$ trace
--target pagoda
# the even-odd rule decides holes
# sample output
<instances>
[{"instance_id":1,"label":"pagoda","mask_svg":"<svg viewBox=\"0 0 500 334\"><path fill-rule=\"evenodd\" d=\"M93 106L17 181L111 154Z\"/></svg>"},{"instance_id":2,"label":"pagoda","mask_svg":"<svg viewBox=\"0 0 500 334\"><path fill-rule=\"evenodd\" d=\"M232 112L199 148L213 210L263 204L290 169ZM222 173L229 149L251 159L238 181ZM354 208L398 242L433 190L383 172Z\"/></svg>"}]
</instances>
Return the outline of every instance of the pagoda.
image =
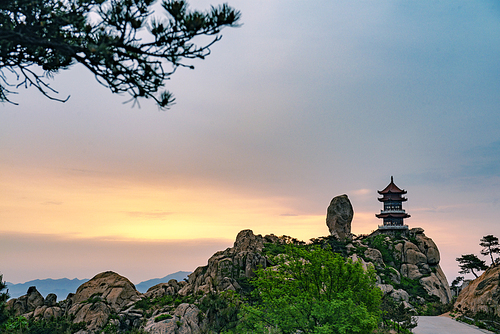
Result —
<instances>
[{"instance_id":1,"label":"pagoda","mask_svg":"<svg viewBox=\"0 0 500 334\"><path fill-rule=\"evenodd\" d=\"M407 230L408 226L404 224L404 219L410 217L402 207L402 202L407 201L407 198L402 196L408 192L396 186L393 181L393 177L391 175L391 182L386 188L378 192L382 197L377 199L384 203L384 207L380 214L376 214L376 218L383 218L383 225L379 226L379 230Z\"/></svg>"}]
</instances>

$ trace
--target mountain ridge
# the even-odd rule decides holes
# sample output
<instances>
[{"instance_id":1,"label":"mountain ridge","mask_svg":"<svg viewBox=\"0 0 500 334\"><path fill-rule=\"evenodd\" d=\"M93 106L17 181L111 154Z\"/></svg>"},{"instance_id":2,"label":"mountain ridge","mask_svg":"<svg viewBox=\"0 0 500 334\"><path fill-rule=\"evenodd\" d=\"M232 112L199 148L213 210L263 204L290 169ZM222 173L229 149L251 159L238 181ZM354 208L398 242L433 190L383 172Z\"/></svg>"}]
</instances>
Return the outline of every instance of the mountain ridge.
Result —
<instances>
[{"instance_id":1,"label":"mountain ridge","mask_svg":"<svg viewBox=\"0 0 500 334\"><path fill-rule=\"evenodd\" d=\"M10 298L18 298L23 295L25 295L30 286L35 286L44 298L51 293L56 294L59 300L65 299L69 293L75 293L78 287L90 280L91 279L83 279L73 278L75 279L63 278L56 279L50 278L45 279L38 279L32 280L22 283L16 283L6 282L9 292ZM139 292L144 293L151 287L160 283L166 283L171 279L175 279L179 281L184 279L192 272L186 271L177 271L179 272L172 273L161 278L155 278L140 282L135 287Z\"/></svg>"}]
</instances>

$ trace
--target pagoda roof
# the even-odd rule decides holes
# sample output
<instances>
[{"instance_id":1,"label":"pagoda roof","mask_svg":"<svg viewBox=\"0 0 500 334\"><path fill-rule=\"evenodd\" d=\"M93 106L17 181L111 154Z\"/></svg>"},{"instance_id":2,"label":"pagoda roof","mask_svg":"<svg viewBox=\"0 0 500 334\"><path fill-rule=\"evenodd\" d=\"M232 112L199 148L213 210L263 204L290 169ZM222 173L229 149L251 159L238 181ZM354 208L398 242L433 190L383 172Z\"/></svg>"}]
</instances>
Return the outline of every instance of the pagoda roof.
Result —
<instances>
[{"instance_id":1,"label":"pagoda roof","mask_svg":"<svg viewBox=\"0 0 500 334\"><path fill-rule=\"evenodd\" d=\"M396 186L393 180L393 176L391 176L391 181L389 185L385 187L382 191L378 191L378 193L382 195L392 193L401 194L405 194L408 192L404 190L399 188L400 187Z\"/></svg>"},{"instance_id":2,"label":"pagoda roof","mask_svg":"<svg viewBox=\"0 0 500 334\"><path fill-rule=\"evenodd\" d=\"M406 213L383 213L379 214L376 214L376 217L379 218L407 218L412 217L408 214Z\"/></svg>"}]
</instances>

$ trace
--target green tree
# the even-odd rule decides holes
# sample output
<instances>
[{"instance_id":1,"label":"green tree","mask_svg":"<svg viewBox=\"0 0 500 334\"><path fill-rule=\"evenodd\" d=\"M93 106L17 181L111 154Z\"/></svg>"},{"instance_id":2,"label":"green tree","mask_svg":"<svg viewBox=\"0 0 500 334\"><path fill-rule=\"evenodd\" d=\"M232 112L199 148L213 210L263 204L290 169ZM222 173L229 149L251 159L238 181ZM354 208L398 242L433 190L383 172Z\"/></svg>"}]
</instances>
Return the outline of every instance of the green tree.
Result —
<instances>
[{"instance_id":1,"label":"green tree","mask_svg":"<svg viewBox=\"0 0 500 334\"><path fill-rule=\"evenodd\" d=\"M488 268L485 263L485 261L481 260L476 256L473 254L467 254L455 259L459 262L459 266L460 270L459 273L464 274L472 273L476 278L478 277L474 270L481 271L485 270Z\"/></svg>"},{"instance_id":2,"label":"green tree","mask_svg":"<svg viewBox=\"0 0 500 334\"><path fill-rule=\"evenodd\" d=\"M410 330L418 325L418 319L415 315L415 312L405 306L403 302L398 303L392 298L386 295L382 299L381 309L382 311L382 318L383 322L386 327L392 327L397 330L400 334L401 328Z\"/></svg>"},{"instance_id":3,"label":"green tree","mask_svg":"<svg viewBox=\"0 0 500 334\"><path fill-rule=\"evenodd\" d=\"M0 275L0 329L2 325L8 318L8 316L7 312L5 308L6 306L6 302L9 298L8 290L5 292L1 292L6 289L7 285L6 284L3 280L3 275Z\"/></svg>"},{"instance_id":4,"label":"green tree","mask_svg":"<svg viewBox=\"0 0 500 334\"><path fill-rule=\"evenodd\" d=\"M493 257L493 254L500 254L500 250L499 239L496 237L492 235L487 235L480 239L480 244L483 248L483 250L481 250L481 254L485 256L490 256L492 264L492 266L495 266L495 261Z\"/></svg>"},{"instance_id":5,"label":"green tree","mask_svg":"<svg viewBox=\"0 0 500 334\"><path fill-rule=\"evenodd\" d=\"M199 309L203 312L204 316L207 320L208 325L210 330L214 331L216 333L220 333L235 328L238 323L238 314L242 305L242 301L239 295L233 291L224 291L220 293L210 293L204 296L199 305Z\"/></svg>"},{"instance_id":6,"label":"green tree","mask_svg":"<svg viewBox=\"0 0 500 334\"><path fill-rule=\"evenodd\" d=\"M57 72L68 68L75 63L81 64L94 74L98 81L115 93L127 92L135 103L138 98L153 98L162 109L170 106L175 100L169 91L159 91L179 66L193 68L184 60L197 58L202 59L210 53L210 47L221 38L220 31L225 26L237 26L241 14L226 4L211 8L208 12L190 11L185 0L163 0L161 4L166 14L162 18L154 17L152 7L156 0L1 0L0 5L0 101L12 102L9 98L9 93L15 93L18 87L34 86L46 97L60 101L68 100L56 97L57 92L49 85L48 80ZM213 36L199 47L192 40L199 36Z\"/></svg>"},{"instance_id":7,"label":"green tree","mask_svg":"<svg viewBox=\"0 0 500 334\"><path fill-rule=\"evenodd\" d=\"M464 281L464 277L462 276L457 276L452 282L450 288L454 291L457 296L458 294L459 284L462 285L460 284Z\"/></svg>"},{"instance_id":8,"label":"green tree","mask_svg":"<svg viewBox=\"0 0 500 334\"><path fill-rule=\"evenodd\" d=\"M364 271L360 262L344 259L341 255L333 253L330 248L323 249L315 245L309 250L299 246L287 245L285 254L278 255L272 259L275 266L257 270L256 277L251 283L256 287L253 292L254 302L249 306L243 308L243 318L238 333L249 332L256 333L313 333L317 334L330 333L370 333L377 327L380 317L381 290L375 286L375 274L373 270Z\"/></svg>"}]
</instances>

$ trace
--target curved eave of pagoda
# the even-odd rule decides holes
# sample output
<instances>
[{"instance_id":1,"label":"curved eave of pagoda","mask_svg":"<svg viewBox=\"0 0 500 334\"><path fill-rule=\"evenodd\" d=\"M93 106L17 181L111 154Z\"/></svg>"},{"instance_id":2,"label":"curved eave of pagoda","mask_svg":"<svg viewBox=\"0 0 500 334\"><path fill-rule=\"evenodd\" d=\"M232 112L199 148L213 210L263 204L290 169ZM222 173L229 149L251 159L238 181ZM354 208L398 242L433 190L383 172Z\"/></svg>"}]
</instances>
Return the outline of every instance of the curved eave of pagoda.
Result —
<instances>
[{"instance_id":1,"label":"curved eave of pagoda","mask_svg":"<svg viewBox=\"0 0 500 334\"><path fill-rule=\"evenodd\" d=\"M407 218L412 217L408 214L406 213L383 213L379 214L376 214L376 217L379 218Z\"/></svg>"},{"instance_id":2,"label":"curved eave of pagoda","mask_svg":"<svg viewBox=\"0 0 500 334\"><path fill-rule=\"evenodd\" d=\"M407 201L407 198L403 197L400 197L394 198L383 196L385 197L379 198L377 199L381 202L390 201L398 201L403 202Z\"/></svg>"},{"instance_id":3,"label":"curved eave of pagoda","mask_svg":"<svg viewBox=\"0 0 500 334\"><path fill-rule=\"evenodd\" d=\"M380 195L393 194L405 194L408 192L405 190L399 189L395 184L393 188L390 188L391 184L384 189L385 190L377 191ZM394 188L395 186L395 190Z\"/></svg>"},{"instance_id":4,"label":"curved eave of pagoda","mask_svg":"<svg viewBox=\"0 0 500 334\"><path fill-rule=\"evenodd\" d=\"M397 186L396 185L393 180L393 176L391 176L391 182L382 190L377 192L382 195L389 193L402 194L406 194L407 192L403 189L401 189Z\"/></svg>"}]
</instances>

